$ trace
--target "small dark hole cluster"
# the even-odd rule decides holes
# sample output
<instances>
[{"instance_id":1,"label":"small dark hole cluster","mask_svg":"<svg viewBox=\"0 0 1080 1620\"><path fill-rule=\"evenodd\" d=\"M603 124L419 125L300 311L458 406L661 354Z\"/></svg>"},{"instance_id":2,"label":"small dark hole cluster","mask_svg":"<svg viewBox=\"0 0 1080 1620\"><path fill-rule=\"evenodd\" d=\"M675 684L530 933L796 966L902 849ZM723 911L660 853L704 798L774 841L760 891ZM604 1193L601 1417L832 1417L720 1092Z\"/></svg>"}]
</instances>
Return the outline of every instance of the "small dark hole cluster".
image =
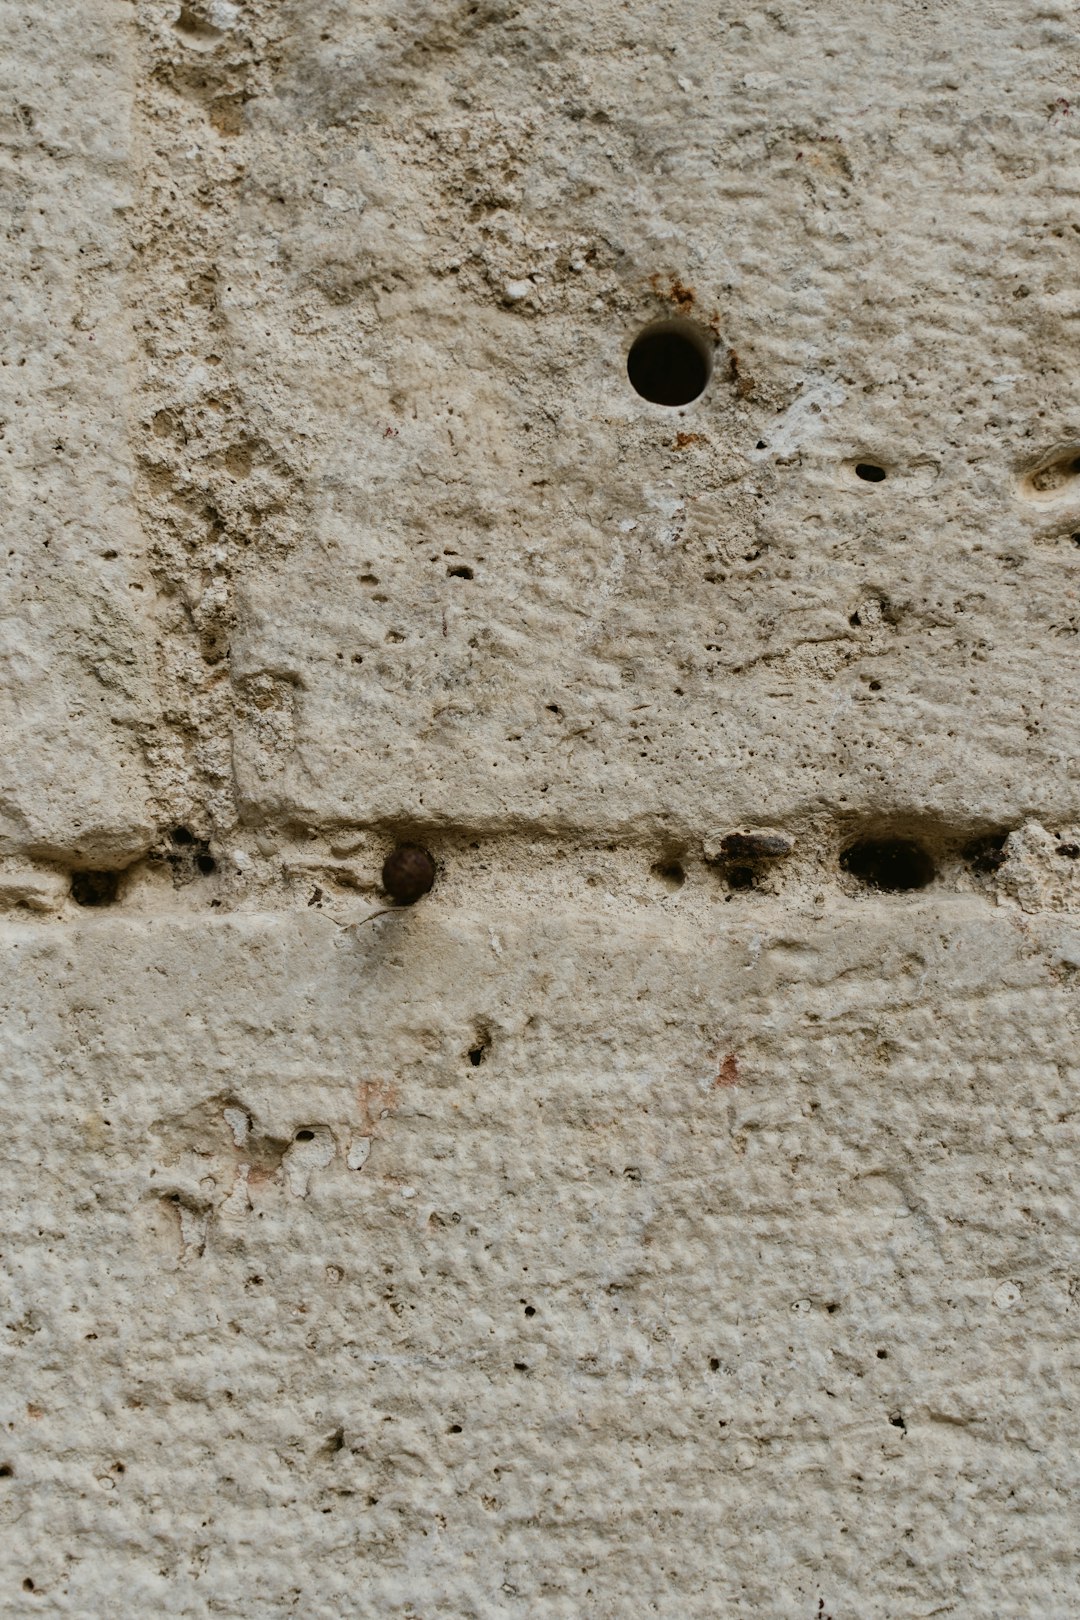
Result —
<instances>
[{"instance_id":1,"label":"small dark hole cluster","mask_svg":"<svg viewBox=\"0 0 1080 1620\"><path fill-rule=\"evenodd\" d=\"M169 837L172 847L165 856L172 867L176 880L182 882L196 872L204 876L209 876L217 870L217 863L210 851L208 840L198 837L185 825L177 825L171 829Z\"/></svg>"}]
</instances>

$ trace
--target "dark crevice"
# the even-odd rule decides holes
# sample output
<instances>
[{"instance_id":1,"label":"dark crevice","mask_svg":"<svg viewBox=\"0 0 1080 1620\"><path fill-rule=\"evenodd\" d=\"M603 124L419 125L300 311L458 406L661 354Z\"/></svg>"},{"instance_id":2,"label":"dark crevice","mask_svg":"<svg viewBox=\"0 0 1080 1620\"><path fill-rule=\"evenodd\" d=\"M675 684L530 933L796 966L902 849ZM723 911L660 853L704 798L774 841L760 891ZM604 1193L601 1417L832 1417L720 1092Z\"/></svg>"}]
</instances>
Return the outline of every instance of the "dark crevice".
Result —
<instances>
[{"instance_id":1,"label":"dark crevice","mask_svg":"<svg viewBox=\"0 0 1080 1620\"><path fill-rule=\"evenodd\" d=\"M926 888L936 876L935 862L923 845L912 839L896 837L877 837L858 840L841 854L840 866L866 886L885 892L903 892Z\"/></svg>"},{"instance_id":2,"label":"dark crevice","mask_svg":"<svg viewBox=\"0 0 1080 1620\"><path fill-rule=\"evenodd\" d=\"M491 1045L490 1036L485 1032L480 1035L475 1043L467 1052L467 1059L471 1066L478 1067L484 1062Z\"/></svg>"},{"instance_id":3,"label":"dark crevice","mask_svg":"<svg viewBox=\"0 0 1080 1620\"><path fill-rule=\"evenodd\" d=\"M1006 846L1009 833L1005 831L983 835L968 842L961 850L961 857L973 873L982 876L992 876L1004 863L1007 857Z\"/></svg>"},{"instance_id":4,"label":"dark crevice","mask_svg":"<svg viewBox=\"0 0 1080 1620\"><path fill-rule=\"evenodd\" d=\"M110 905L116 902L118 898L120 875L117 871L78 871L72 874L70 895L78 905L86 907L96 907Z\"/></svg>"}]
</instances>

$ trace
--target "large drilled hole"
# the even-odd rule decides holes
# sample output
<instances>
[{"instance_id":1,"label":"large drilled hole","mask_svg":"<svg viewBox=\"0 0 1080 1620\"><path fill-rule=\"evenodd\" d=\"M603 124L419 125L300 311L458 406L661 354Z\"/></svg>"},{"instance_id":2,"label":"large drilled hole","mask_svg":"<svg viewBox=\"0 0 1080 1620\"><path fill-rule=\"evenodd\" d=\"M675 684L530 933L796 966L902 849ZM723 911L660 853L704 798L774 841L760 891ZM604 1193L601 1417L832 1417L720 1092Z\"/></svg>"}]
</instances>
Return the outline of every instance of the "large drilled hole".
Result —
<instances>
[{"instance_id":1,"label":"large drilled hole","mask_svg":"<svg viewBox=\"0 0 1080 1620\"><path fill-rule=\"evenodd\" d=\"M878 464L867 462L859 462L855 464L854 471L857 478L864 481L876 483L885 480L887 476L886 470Z\"/></svg>"},{"instance_id":2,"label":"large drilled hole","mask_svg":"<svg viewBox=\"0 0 1080 1620\"><path fill-rule=\"evenodd\" d=\"M637 393L650 402L671 407L687 405L702 394L709 380L711 369L711 351L705 339L688 321L666 321L646 327L634 341L627 358L627 371L630 382Z\"/></svg>"},{"instance_id":3,"label":"large drilled hole","mask_svg":"<svg viewBox=\"0 0 1080 1620\"><path fill-rule=\"evenodd\" d=\"M913 840L900 838L861 839L843 851L841 858L842 868L868 886L882 891L899 892L925 888L935 877L934 861L923 846Z\"/></svg>"}]
</instances>

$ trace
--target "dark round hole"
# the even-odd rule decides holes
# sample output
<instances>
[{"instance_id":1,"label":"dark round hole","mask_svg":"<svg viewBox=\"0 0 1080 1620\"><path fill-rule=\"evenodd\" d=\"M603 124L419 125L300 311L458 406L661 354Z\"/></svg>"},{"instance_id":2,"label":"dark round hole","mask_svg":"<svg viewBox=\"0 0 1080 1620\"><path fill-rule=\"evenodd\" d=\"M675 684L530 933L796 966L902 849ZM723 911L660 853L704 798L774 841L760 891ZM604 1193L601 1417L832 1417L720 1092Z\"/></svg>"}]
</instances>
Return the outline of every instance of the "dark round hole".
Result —
<instances>
[{"instance_id":1,"label":"dark round hole","mask_svg":"<svg viewBox=\"0 0 1080 1620\"><path fill-rule=\"evenodd\" d=\"M874 483L884 481L887 475L885 469L876 464L861 462L854 467L855 475L862 480Z\"/></svg>"},{"instance_id":2,"label":"dark round hole","mask_svg":"<svg viewBox=\"0 0 1080 1620\"><path fill-rule=\"evenodd\" d=\"M407 843L395 847L386 858L382 871L383 889L395 900L404 904L412 904L429 891L434 883L436 872L435 862L429 852L418 845Z\"/></svg>"},{"instance_id":3,"label":"dark round hole","mask_svg":"<svg viewBox=\"0 0 1080 1620\"><path fill-rule=\"evenodd\" d=\"M735 866L728 869L726 876L728 887L735 890L745 890L753 888L755 884L755 873L752 867L746 866Z\"/></svg>"},{"instance_id":4,"label":"dark round hole","mask_svg":"<svg viewBox=\"0 0 1080 1620\"><path fill-rule=\"evenodd\" d=\"M188 828L182 825L178 825L172 829L170 837L173 843L179 846L186 846L194 843L194 836Z\"/></svg>"},{"instance_id":5,"label":"dark round hole","mask_svg":"<svg viewBox=\"0 0 1080 1620\"><path fill-rule=\"evenodd\" d=\"M79 906L93 907L111 904L117 899L119 883L119 874L114 871L81 871L73 874L71 884L71 896Z\"/></svg>"},{"instance_id":6,"label":"dark round hole","mask_svg":"<svg viewBox=\"0 0 1080 1620\"><path fill-rule=\"evenodd\" d=\"M196 865L200 873L204 875L211 875L216 869L216 862L214 858L207 853L200 853L196 859Z\"/></svg>"},{"instance_id":7,"label":"dark round hole","mask_svg":"<svg viewBox=\"0 0 1080 1620\"><path fill-rule=\"evenodd\" d=\"M913 840L897 839L866 839L858 841L842 853L840 865L845 870L870 887L889 892L899 892L924 888L933 880L935 873L933 860L924 848Z\"/></svg>"},{"instance_id":8,"label":"dark round hole","mask_svg":"<svg viewBox=\"0 0 1080 1620\"><path fill-rule=\"evenodd\" d=\"M670 322L645 329L632 344L627 361L627 372L634 391L650 402L671 407L686 405L700 396L708 383L710 372L710 355L704 342L685 324Z\"/></svg>"},{"instance_id":9,"label":"dark round hole","mask_svg":"<svg viewBox=\"0 0 1080 1620\"><path fill-rule=\"evenodd\" d=\"M685 871L681 863L677 860L669 860L656 862L651 868L652 875L669 890L675 891L682 887L685 880Z\"/></svg>"},{"instance_id":10,"label":"dark round hole","mask_svg":"<svg viewBox=\"0 0 1080 1620\"><path fill-rule=\"evenodd\" d=\"M295 1134L295 1141L310 1141L314 1139L315 1133L309 1129L300 1129Z\"/></svg>"}]
</instances>

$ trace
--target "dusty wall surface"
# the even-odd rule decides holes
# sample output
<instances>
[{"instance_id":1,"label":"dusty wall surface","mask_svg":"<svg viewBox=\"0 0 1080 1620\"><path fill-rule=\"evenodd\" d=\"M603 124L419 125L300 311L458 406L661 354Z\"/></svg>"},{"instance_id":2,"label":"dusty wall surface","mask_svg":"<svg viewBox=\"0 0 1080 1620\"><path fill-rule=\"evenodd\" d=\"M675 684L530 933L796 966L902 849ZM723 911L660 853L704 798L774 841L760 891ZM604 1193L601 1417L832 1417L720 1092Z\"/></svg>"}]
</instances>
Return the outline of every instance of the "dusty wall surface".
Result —
<instances>
[{"instance_id":1,"label":"dusty wall surface","mask_svg":"<svg viewBox=\"0 0 1080 1620\"><path fill-rule=\"evenodd\" d=\"M1076 676L1080 607L1079 201L1076 6L1045 3L548 4L461 0L0 0L5 274L0 387L5 579L0 626L0 937L4 958L0 1609L11 1614L444 1618L1072 1616L1077 1612L1080 837ZM629 383L626 352L649 323L676 319L713 365L708 387L682 408L649 403ZM432 852L436 884L415 906L393 905L379 882L384 856L404 840Z\"/></svg>"}]
</instances>

